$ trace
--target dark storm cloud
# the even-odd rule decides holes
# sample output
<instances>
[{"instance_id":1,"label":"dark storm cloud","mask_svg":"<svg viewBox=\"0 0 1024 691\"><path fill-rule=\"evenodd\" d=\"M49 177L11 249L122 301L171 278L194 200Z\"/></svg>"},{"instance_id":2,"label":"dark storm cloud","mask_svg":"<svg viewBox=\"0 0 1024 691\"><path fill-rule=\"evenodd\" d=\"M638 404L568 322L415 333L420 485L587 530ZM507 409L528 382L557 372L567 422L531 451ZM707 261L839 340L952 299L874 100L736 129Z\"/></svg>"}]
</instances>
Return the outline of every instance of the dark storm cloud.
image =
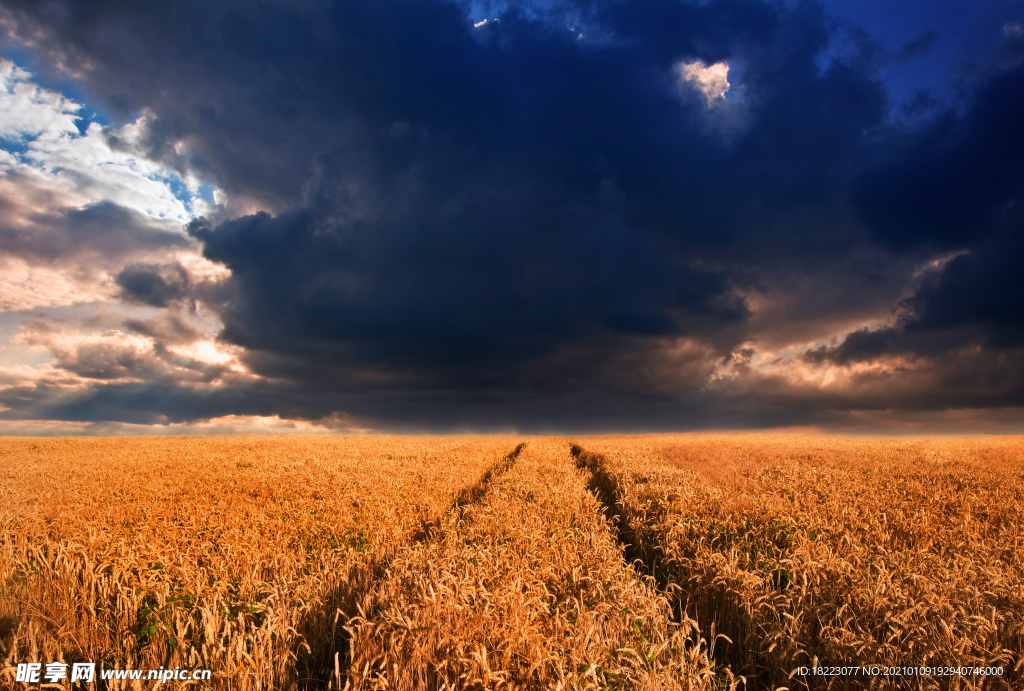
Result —
<instances>
[{"instance_id":1,"label":"dark storm cloud","mask_svg":"<svg viewBox=\"0 0 1024 691\"><path fill-rule=\"evenodd\" d=\"M156 307L164 307L173 302L179 301L189 295L191 286L190 276L184 267L177 263L164 266L152 264L133 264L126 265L115 277L115 281L121 290L122 297L128 301Z\"/></svg>"},{"instance_id":2,"label":"dark storm cloud","mask_svg":"<svg viewBox=\"0 0 1024 691\"><path fill-rule=\"evenodd\" d=\"M0 401L9 408L0 414L1 420L45 419L83 422L110 421L138 424L162 424L231 415L260 415L279 410L286 416L301 417L314 408L300 392L280 387L222 387L212 390L192 387L171 382L126 383L95 386L69 391L51 382L9 387L0 392ZM275 402L282 393L305 403L302 410Z\"/></svg>"},{"instance_id":3,"label":"dark storm cloud","mask_svg":"<svg viewBox=\"0 0 1024 691\"><path fill-rule=\"evenodd\" d=\"M899 58L903 60L909 60L927 53L932 47L938 35L936 31L932 29L927 29L913 39L904 43L900 48L899 53Z\"/></svg>"},{"instance_id":4,"label":"dark storm cloud","mask_svg":"<svg viewBox=\"0 0 1024 691\"><path fill-rule=\"evenodd\" d=\"M70 402L38 389L20 392L40 414L72 419L159 419L186 420L234 413L319 418L339 409L379 423L658 427L822 421L824 408L873 407L904 385L906 408L987 403L977 381L943 398L941 383L967 370L939 365L976 344L972 367L1009 377L990 401L1017 401L1020 285L1009 257L1021 248L1014 213L1024 179L1024 80L1010 57L978 82L962 111L949 111L916 129L888 121L886 89L874 71L875 48L859 33L842 60L825 59L838 27L819 5L726 0L698 5L669 0L517 6L477 29L455 2L431 1L148 3L102 2L5 3L7 29L47 66L72 69L91 102L121 120L149 114L140 151L215 184L232 198L272 212L195 221L188 229L209 258L230 268L230 282L207 292L170 264L131 264L115 278L125 300L159 308L200 300L222 318L222 341L243 347L246 366L274 383L234 379L232 389L143 384L96 385ZM871 395L808 392L767 377L713 391L705 388L715 370L756 337L748 295L792 288L780 313L796 322L822 312L825 295L836 315L886 312L886 299L914 281L909 266L954 251L966 251L923 279L891 328L854 331L841 343L807 353L806 367L843 366L900 354L929 361L912 382L896 370L870 384ZM681 63L698 69L728 60L731 89L724 99L681 79ZM99 348L66 367L100 379L117 358ZM904 47L905 58L926 50L932 39L926 34ZM880 285L844 299L836 285Z\"/></svg>"},{"instance_id":5,"label":"dark storm cloud","mask_svg":"<svg viewBox=\"0 0 1024 691\"><path fill-rule=\"evenodd\" d=\"M154 349L144 349L118 341L117 336L109 336L97 342L78 343L73 348L57 350L53 362L55 366L86 379L98 380L138 379L156 383L163 382L184 383L196 381L210 381L219 377L224 368L181 356L164 349L158 344Z\"/></svg>"},{"instance_id":6,"label":"dark storm cloud","mask_svg":"<svg viewBox=\"0 0 1024 691\"><path fill-rule=\"evenodd\" d=\"M46 65L58 65L79 72L90 97L114 118L133 119L145 109L156 114L141 147L147 155L203 174L230 195L247 195L278 208L298 200L314 156L344 136L353 117L387 125L402 109L404 99L428 102L436 120L449 120L462 109L463 80L480 81L487 77L466 60L469 40L460 8L447 2L358 3L296 2L141 3L115 0L108 2L5 3L8 27L17 38L26 37ZM178 142L185 142L184 153L178 153ZM490 98L492 109L503 105ZM113 146L127 146L114 138ZM476 122L478 136L484 124Z\"/></svg>"},{"instance_id":7,"label":"dark storm cloud","mask_svg":"<svg viewBox=\"0 0 1024 691\"><path fill-rule=\"evenodd\" d=\"M966 254L956 257L947 264L940 275L911 299L909 305L914 316L906 328L919 332L935 332L964 329L977 334L979 342L987 348L998 350L1024 347L1024 281L1021 276L1021 259L1024 254L1024 220L1019 206L1012 210L1016 220L1005 234Z\"/></svg>"},{"instance_id":8,"label":"dark storm cloud","mask_svg":"<svg viewBox=\"0 0 1024 691\"><path fill-rule=\"evenodd\" d=\"M596 9L591 23L611 22L620 32L608 44L588 45L563 27L537 24L513 15L473 37L464 18L452 14L442 51L430 30L406 27L416 12L337 17L340 35L351 33L353 18L365 34L381 36L364 58L371 64L399 62L376 92L358 92L361 119L334 150L317 158L316 173L305 188L303 203L276 217L260 214L211 226L196 222L189 231L204 243L206 256L230 267L239 295L223 308L224 338L250 349L249 364L265 374L320 382L332 371L345 386L374 374L383 387L554 393L566 388L618 388L642 375L651 358L636 358L634 372L603 366L627 349L654 355L664 339L690 337L709 344L708 361L727 355L741 340L747 311L730 270L707 262L708 252L736 253L736 245L807 211L829 215L827 178L841 174L860 145L862 129L878 123L883 99L875 83L842 64L819 75L813 59L824 37L813 7L782 18L753 3L701 10L670 2ZM715 118L742 117L742 104L707 105L702 95L678 80L677 62L706 55L708 62L736 51L728 41L702 38L706 51L693 47L703 29L751 34L751 56L779 62L749 67L751 126L730 143L714 132ZM427 72L415 64L423 55L440 57ZM567 351L572 353L572 375L560 371ZM812 233L806 221L793 234Z\"/></svg>"},{"instance_id":9,"label":"dark storm cloud","mask_svg":"<svg viewBox=\"0 0 1024 691\"><path fill-rule=\"evenodd\" d=\"M865 218L879 241L897 250L904 250L923 245L941 249L962 249L982 241L1005 224L1007 210L1024 199L1024 121L1024 69L1019 65L998 71L979 88L965 115L948 111L918 132L896 139L894 160L865 175L857 184L855 195ZM1024 38L1006 43L1021 43L1016 47L1024 58Z\"/></svg>"},{"instance_id":10,"label":"dark storm cloud","mask_svg":"<svg viewBox=\"0 0 1024 691\"><path fill-rule=\"evenodd\" d=\"M1024 62L1021 42L1012 40L1003 45L1003 57L1018 55L1005 64L978 87L976 97L963 115L948 112L918 136L897 161L863 177L857 195L877 237L900 249L926 245L959 252L939 267L926 272L914 294L899 305L897 322L889 328L856 330L836 346L819 348L804 355L807 362L849 364L896 356L934 368L948 384L945 394L937 392L936 405L946 405L956 390L969 383L974 393L971 405L983 406L1001 398L1019 399L1024 391L1024 376L1019 365L1024 359L1024 277L1019 267L1024 250L1024 156Z\"/></svg>"},{"instance_id":11,"label":"dark storm cloud","mask_svg":"<svg viewBox=\"0 0 1024 691\"><path fill-rule=\"evenodd\" d=\"M131 383L91 386L71 393L49 382L8 388L0 392L0 402L8 409L0 412L0 420L45 419L84 422L119 422L137 424L183 423L231 415L278 416L284 419L320 420L343 408L360 410L354 420L362 427L403 431L449 431L454 428L498 431L512 428L538 431L693 430L710 426L753 427L822 423L839 417L813 403L796 399L768 406L749 400L729 400L713 395L684 394L670 400L629 397L596 397L581 392L530 399L528 407L506 397L481 394L457 397L434 394L403 393L372 397L321 390L309 386L278 382L227 381L231 386L208 388L168 383ZM628 405L634 415L623 416L623 405Z\"/></svg>"},{"instance_id":12,"label":"dark storm cloud","mask_svg":"<svg viewBox=\"0 0 1024 691\"><path fill-rule=\"evenodd\" d=\"M165 385L176 383L212 382L227 372L224 366L194 359L169 350L168 345L193 343L202 335L172 314L164 313L149 320L131 319L125 321L129 329L154 339L141 339L114 329L90 335L72 332L63 318L48 316L37 316L24 323L19 337L21 345L48 349L52 356L51 364L64 375L70 374L83 380L103 381L132 380Z\"/></svg>"},{"instance_id":13,"label":"dark storm cloud","mask_svg":"<svg viewBox=\"0 0 1024 691\"><path fill-rule=\"evenodd\" d=\"M874 330L860 330L847 335L842 343L834 347L824 347L808 352L804 358L816 363L828 361L837 363L866 362L888 355L938 357L969 348L981 349L995 357L1020 357L1024 343L1024 282L1021 278L1020 259L1024 254L1024 229L1019 210L1014 210L1016 218L1007 232L968 252L954 257L939 270L931 273L917 292L901 304L902 311L895 327ZM1024 381L1016 381L1017 386L1024 385Z\"/></svg>"},{"instance_id":14,"label":"dark storm cloud","mask_svg":"<svg viewBox=\"0 0 1024 691\"><path fill-rule=\"evenodd\" d=\"M164 310L155 317L148 319L138 319L132 318L124 320L124 326L130 331L151 338L160 343L169 345L180 344L189 344L201 339L207 334L189 323L179 314L169 310Z\"/></svg>"},{"instance_id":15,"label":"dark storm cloud","mask_svg":"<svg viewBox=\"0 0 1024 691\"><path fill-rule=\"evenodd\" d=\"M862 131L879 123L884 95L879 86L854 66L833 63L821 74L816 58L831 38L821 9L809 2L789 11L758 2L721 2L697 7L673 0L649 0L629 3L578 3L572 8L587 21L582 40L551 10L542 22L514 11L475 31L457 5L448 2L260 3L174 4L173 8L127 2L59 3L49 6L9 3L11 18L49 59L89 65L82 76L92 98L128 118L146 109L157 115L149 127L149 153L212 175L225 190L275 202L298 201L317 154L352 146L383 131L406 132L410 143L427 136L434 151L449 157L434 161L429 172L454 178L484 161L506 175L501 184L516 184L524 173L543 173L542 181L557 179L564 203L575 193L592 194L604 177L623 187L625 208L644 229L699 240L698 229L724 233L735 202L752 206L819 194L832 174L843 173L860 147ZM680 96L673 69L676 61L696 59L709 63L728 58L747 72L746 96L759 127L733 152L707 134L699 98ZM400 160L380 160L385 174ZM364 171L358 167L345 171L354 180Z\"/></svg>"},{"instance_id":16,"label":"dark storm cloud","mask_svg":"<svg viewBox=\"0 0 1024 691\"><path fill-rule=\"evenodd\" d=\"M14 200L0 197L0 252L9 257L19 257L33 264L65 265L71 263L86 261L105 265L114 263L130 254L172 248L188 247L190 240L183 234L162 229L143 214L110 202L102 202L79 208L56 208L41 205L45 200L37 200L36 209L27 211L23 205L24 199Z\"/></svg>"}]
</instances>

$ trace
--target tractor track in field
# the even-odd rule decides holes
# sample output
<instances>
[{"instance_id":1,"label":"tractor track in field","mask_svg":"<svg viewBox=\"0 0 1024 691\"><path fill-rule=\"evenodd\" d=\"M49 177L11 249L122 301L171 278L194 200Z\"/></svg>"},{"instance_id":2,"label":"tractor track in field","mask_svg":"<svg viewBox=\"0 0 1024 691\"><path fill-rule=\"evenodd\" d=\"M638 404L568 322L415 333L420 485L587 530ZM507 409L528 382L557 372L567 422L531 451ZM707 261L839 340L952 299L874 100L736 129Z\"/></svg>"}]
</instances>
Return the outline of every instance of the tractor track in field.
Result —
<instances>
[{"instance_id":1,"label":"tractor track in field","mask_svg":"<svg viewBox=\"0 0 1024 691\"><path fill-rule=\"evenodd\" d=\"M360 601L385 575L395 556L403 546L429 542L437 533L440 528L453 514L457 514L460 523L467 507L477 504L485 497L491 484L512 469L527 443L521 442L511 451L496 462L474 483L461 490L444 513L435 519L423 521L420 526L404 543L395 545L388 555L363 567L354 579L344 581L344 585L326 597L323 605L306 618L307 622L330 620L333 624L336 643L333 653L304 655L298 650L294 651L302 662L299 666L299 689L322 689L324 683L331 683L330 688L343 688L351 657L351 636L347 628L350 621L366 614L359 609ZM350 584L353 580L357 583L353 588Z\"/></svg>"},{"instance_id":2,"label":"tractor track in field","mask_svg":"<svg viewBox=\"0 0 1024 691\"><path fill-rule=\"evenodd\" d=\"M577 444L571 444L570 454L574 460L576 467L589 473L588 489L604 506L610 529L623 549L624 561L640 575L653 577L659 590L664 592L669 585L664 573L657 571L657 555L648 553L638 546L640 542L632 527L624 516L620 504L620 494L617 481L607 467L607 461L603 456L587 451Z\"/></svg>"},{"instance_id":3,"label":"tractor track in field","mask_svg":"<svg viewBox=\"0 0 1024 691\"><path fill-rule=\"evenodd\" d=\"M457 513L460 521L467 507L479 503L485 496L491 484L512 469L526 444L522 442L517 445L515 449L491 466L477 482L472 485L461 490L446 512L432 521L424 521L412 539L412 543L421 543L429 540L450 515Z\"/></svg>"}]
</instances>

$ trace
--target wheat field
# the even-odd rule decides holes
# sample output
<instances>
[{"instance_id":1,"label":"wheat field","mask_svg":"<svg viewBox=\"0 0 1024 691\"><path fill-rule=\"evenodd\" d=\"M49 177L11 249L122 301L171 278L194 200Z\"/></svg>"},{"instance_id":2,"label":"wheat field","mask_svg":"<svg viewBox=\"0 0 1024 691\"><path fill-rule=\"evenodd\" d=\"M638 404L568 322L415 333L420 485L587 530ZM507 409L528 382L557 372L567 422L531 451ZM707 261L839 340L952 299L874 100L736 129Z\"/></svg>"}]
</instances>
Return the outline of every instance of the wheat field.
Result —
<instances>
[{"instance_id":1,"label":"wheat field","mask_svg":"<svg viewBox=\"0 0 1024 691\"><path fill-rule=\"evenodd\" d=\"M1024 674L1024 555L1020 515L1024 500L1024 441L1007 437L864 437L764 434L694 434L571 438L499 436L241 436L176 438L0 438L0 688L36 688L14 680L18 663L94 661L102 668L204 668L213 671L209 681L171 682L171 686L200 689L575 689L1020 688ZM832 665L999 668L1002 674L818 675ZM73 688L152 689L155 681L99 680Z\"/></svg>"},{"instance_id":2,"label":"wheat field","mask_svg":"<svg viewBox=\"0 0 1024 691\"><path fill-rule=\"evenodd\" d=\"M1015 438L841 438L816 436L696 435L673 437L592 439L572 448L578 463L591 469L638 566L673 593L674 607L701 622L706 636L722 636L716 659L757 688L864 688L870 684L862 677L819 678L792 672L817 665L950 666L1002 667L1004 676L932 675L874 680L873 688L1020 688L1024 663L1024 537L1020 515L1024 502L1024 445Z\"/></svg>"}]
</instances>

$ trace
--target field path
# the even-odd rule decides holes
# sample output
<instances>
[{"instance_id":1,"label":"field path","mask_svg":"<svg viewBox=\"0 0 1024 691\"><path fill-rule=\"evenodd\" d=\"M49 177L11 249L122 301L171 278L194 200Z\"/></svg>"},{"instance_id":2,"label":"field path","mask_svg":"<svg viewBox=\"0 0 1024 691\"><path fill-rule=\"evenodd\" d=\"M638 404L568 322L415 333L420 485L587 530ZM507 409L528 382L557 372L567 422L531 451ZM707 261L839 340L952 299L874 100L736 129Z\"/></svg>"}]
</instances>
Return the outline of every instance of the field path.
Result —
<instances>
[{"instance_id":1,"label":"field path","mask_svg":"<svg viewBox=\"0 0 1024 691\"><path fill-rule=\"evenodd\" d=\"M624 562L622 551L603 514L601 504L588 489L589 474L574 467L566 441L537 439L530 441L506 472L493 475L472 502L458 505L424 540L403 546L389 564L382 580L361 605L363 615L352 622L352 659L348 682L357 689L626 688L649 689L704 688L712 678L698 645L688 638L690 628L669 626L667 601Z\"/></svg>"}]
</instances>

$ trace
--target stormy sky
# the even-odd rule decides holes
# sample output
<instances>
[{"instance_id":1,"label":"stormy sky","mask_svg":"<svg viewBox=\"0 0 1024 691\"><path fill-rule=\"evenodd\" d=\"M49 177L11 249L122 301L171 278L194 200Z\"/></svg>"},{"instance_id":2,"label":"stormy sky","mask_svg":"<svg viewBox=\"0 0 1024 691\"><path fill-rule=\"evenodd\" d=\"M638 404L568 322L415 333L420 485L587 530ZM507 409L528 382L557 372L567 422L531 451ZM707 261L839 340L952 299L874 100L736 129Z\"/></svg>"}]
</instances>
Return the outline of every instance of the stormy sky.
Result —
<instances>
[{"instance_id":1,"label":"stormy sky","mask_svg":"<svg viewBox=\"0 0 1024 691\"><path fill-rule=\"evenodd\" d=\"M608 431L797 427L855 431L1023 431L1024 412L1024 0L944 1L581 0L502 3L449 0L286 0L140 3L134 0L0 0L0 433L178 432L243 430Z\"/></svg>"}]
</instances>

